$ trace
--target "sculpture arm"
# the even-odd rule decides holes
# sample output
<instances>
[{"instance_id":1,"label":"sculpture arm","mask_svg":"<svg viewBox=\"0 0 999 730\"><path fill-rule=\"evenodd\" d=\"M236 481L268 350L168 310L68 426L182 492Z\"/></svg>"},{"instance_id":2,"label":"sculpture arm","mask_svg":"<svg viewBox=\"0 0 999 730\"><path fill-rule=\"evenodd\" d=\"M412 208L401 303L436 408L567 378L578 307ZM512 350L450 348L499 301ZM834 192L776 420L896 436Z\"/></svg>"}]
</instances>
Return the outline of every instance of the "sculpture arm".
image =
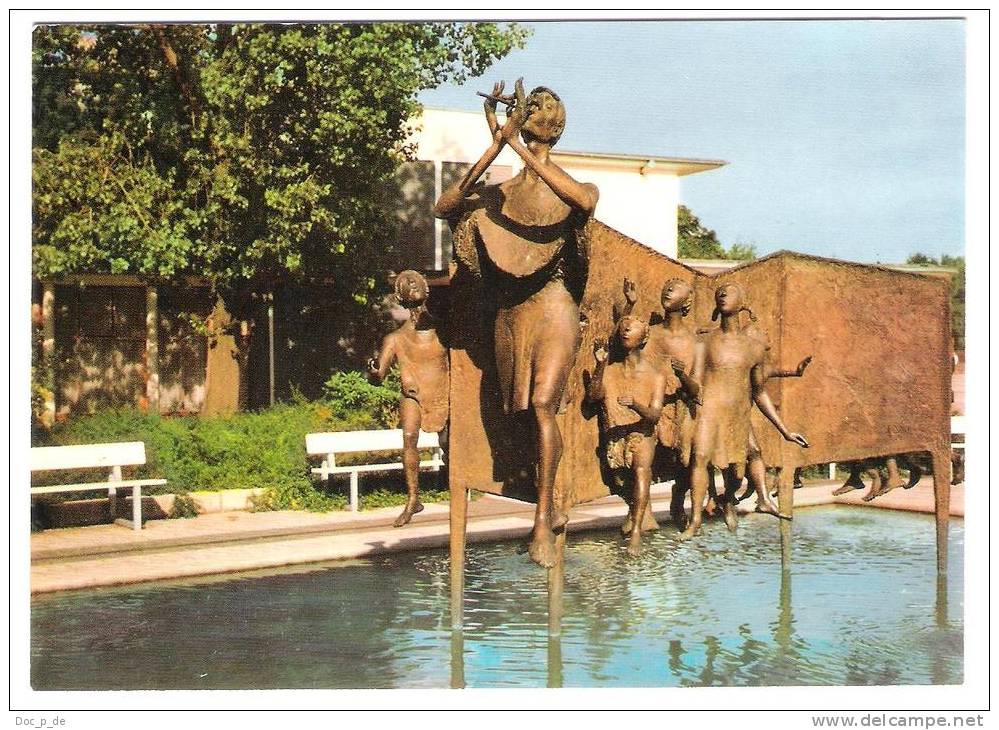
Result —
<instances>
[{"instance_id":1,"label":"sculpture arm","mask_svg":"<svg viewBox=\"0 0 999 730\"><path fill-rule=\"evenodd\" d=\"M765 369L764 376L764 380L768 380L772 378L777 378L800 377L804 374L805 370L812 359L811 355L805 358L798 364L794 370L781 370L774 365L768 362Z\"/></svg>"},{"instance_id":2,"label":"sculpture arm","mask_svg":"<svg viewBox=\"0 0 999 730\"><path fill-rule=\"evenodd\" d=\"M444 191L435 203L434 214L437 218L449 219L458 215L461 211L462 204L468 192L497 157L502 149L503 141L494 140L475 164L461 180Z\"/></svg>"},{"instance_id":3,"label":"sculpture arm","mask_svg":"<svg viewBox=\"0 0 999 730\"><path fill-rule=\"evenodd\" d=\"M599 192L596 186L590 183L580 183L554 163L541 161L522 141L516 138L512 138L507 142L510 146L523 160L528 167L539 175L562 200L576 210L592 215L595 209L599 196Z\"/></svg>"},{"instance_id":4,"label":"sculpture arm","mask_svg":"<svg viewBox=\"0 0 999 730\"><path fill-rule=\"evenodd\" d=\"M803 447L808 447L808 443L804 436L790 431L783 422L778 412L765 388L764 369L761 362L753 366L750 374L753 400L763 414L775 427L785 440L796 442Z\"/></svg>"},{"instance_id":5,"label":"sculpture arm","mask_svg":"<svg viewBox=\"0 0 999 730\"><path fill-rule=\"evenodd\" d=\"M392 335L388 335L383 340L381 349L377 360L373 357L368 363L368 377L369 381L375 384L380 384L384 379L396 358L395 345L395 339Z\"/></svg>"},{"instance_id":6,"label":"sculpture arm","mask_svg":"<svg viewBox=\"0 0 999 730\"><path fill-rule=\"evenodd\" d=\"M629 407L641 416L645 421L653 423L658 422L663 410L665 395L666 381L665 376L661 373L657 373L652 395L648 406L637 402L632 403Z\"/></svg>"},{"instance_id":7,"label":"sculpture arm","mask_svg":"<svg viewBox=\"0 0 999 730\"><path fill-rule=\"evenodd\" d=\"M587 388L586 395L587 399L594 402L601 402L605 397L604 378L604 374L606 367L606 361L598 361Z\"/></svg>"},{"instance_id":8,"label":"sculpture arm","mask_svg":"<svg viewBox=\"0 0 999 730\"><path fill-rule=\"evenodd\" d=\"M692 401L701 404L702 387L704 376L706 355L704 344L699 342L695 345L694 354L694 362L692 370L689 375L681 370L674 370L684 389Z\"/></svg>"}]
</instances>

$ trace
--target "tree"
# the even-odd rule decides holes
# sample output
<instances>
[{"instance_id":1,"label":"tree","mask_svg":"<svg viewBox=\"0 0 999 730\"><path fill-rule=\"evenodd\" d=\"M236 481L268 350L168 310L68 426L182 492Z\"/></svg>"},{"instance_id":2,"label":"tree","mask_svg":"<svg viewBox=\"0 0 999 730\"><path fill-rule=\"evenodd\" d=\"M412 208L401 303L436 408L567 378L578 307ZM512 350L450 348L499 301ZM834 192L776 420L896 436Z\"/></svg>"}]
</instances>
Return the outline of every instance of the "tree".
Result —
<instances>
[{"instance_id":1,"label":"tree","mask_svg":"<svg viewBox=\"0 0 999 730\"><path fill-rule=\"evenodd\" d=\"M382 23L364 24L268 25L264 24L39 26L33 36L33 270L38 278L77 273L131 273L149 277L206 276L240 328L253 319L265 295L284 282L331 281L330 302L345 308L367 308L377 295L378 251L392 229L381 191L400 162L411 156L408 121L420 112L418 91L483 73L489 65L523 43L527 32L515 24L474 23Z\"/></svg>"},{"instance_id":2,"label":"tree","mask_svg":"<svg viewBox=\"0 0 999 730\"><path fill-rule=\"evenodd\" d=\"M708 259L752 260L757 257L755 245L751 244L735 243L726 251L718 239L714 230L705 228L695 214L688 208L682 204L678 206L678 230L677 250L679 258Z\"/></svg>"},{"instance_id":3,"label":"tree","mask_svg":"<svg viewBox=\"0 0 999 730\"><path fill-rule=\"evenodd\" d=\"M698 218L689 208L681 204L677 209L678 223L678 233L677 246L678 256L682 258L705 259L725 259L725 251L717 238L715 231L704 227Z\"/></svg>"},{"instance_id":4,"label":"tree","mask_svg":"<svg viewBox=\"0 0 999 730\"><path fill-rule=\"evenodd\" d=\"M906 263L927 266L943 266L957 270L951 278L951 327L955 350L961 351L965 350L965 260L964 256L956 256L942 255L939 260L919 252L909 255Z\"/></svg>"}]
</instances>

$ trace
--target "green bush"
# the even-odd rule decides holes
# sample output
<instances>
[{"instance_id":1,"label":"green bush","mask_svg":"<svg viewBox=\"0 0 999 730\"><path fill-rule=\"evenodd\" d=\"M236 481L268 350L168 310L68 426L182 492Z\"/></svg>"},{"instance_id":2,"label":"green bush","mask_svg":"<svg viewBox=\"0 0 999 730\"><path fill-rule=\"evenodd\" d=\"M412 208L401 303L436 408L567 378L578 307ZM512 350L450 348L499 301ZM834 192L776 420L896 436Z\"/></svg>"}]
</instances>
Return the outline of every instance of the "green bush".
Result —
<instances>
[{"instance_id":1,"label":"green bush","mask_svg":"<svg viewBox=\"0 0 999 730\"><path fill-rule=\"evenodd\" d=\"M370 418L374 428L395 428L398 418L398 403L401 391L397 369L393 368L380 386L371 384L364 375L358 372L334 372L324 384L324 400L330 409L332 417L341 420L365 420L366 416Z\"/></svg>"}]
</instances>

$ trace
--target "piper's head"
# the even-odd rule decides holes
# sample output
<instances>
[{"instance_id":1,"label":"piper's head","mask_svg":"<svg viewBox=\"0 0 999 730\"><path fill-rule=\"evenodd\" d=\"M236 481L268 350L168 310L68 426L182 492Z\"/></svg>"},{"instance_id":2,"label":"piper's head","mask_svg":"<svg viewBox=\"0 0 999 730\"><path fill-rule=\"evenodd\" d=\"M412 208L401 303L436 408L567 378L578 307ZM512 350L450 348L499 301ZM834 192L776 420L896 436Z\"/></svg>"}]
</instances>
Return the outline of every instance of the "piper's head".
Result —
<instances>
[{"instance_id":1,"label":"piper's head","mask_svg":"<svg viewBox=\"0 0 999 730\"><path fill-rule=\"evenodd\" d=\"M405 270L398 275L395 281L395 294L402 305L407 308L413 308L425 303L428 297L429 289L427 282L423 275L413 270Z\"/></svg>"},{"instance_id":2,"label":"piper's head","mask_svg":"<svg viewBox=\"0 0 999 730\"><path fill-rule=\"evenodd\" d=\"M566 112L565 107L560 98L553 90L540 85L529 93L526 102L527 117L521 129L522 136L527 143L533 139L554 146L558 141L564 130L566 119Z\"/></svg>"},{"instance_id":3,"label":"piper's head","mask_svg":"<svg viewBox=\"0 0 999 730\"><path fill-rule=\"evenodd\" d=\"M677 278L673 278L666 282L662 290L661 297L661 303L666 313L680 311L683 316L687 316L692 308L693 300L693 286L688 282Z\"/></svg>"},{"instance_id":4,"label":"piper's head","mask_svg":"<svg viewBox=\"0 0 999 730\"><path fill-rule=\"evenodd\" d=\"M648 339L649 335L649 325L647 321L639 317L631 315L626 315L619 321L617 329L618 337L623 348L627 351L631 351L644 346Z\"/></svg>"}]
</instances>

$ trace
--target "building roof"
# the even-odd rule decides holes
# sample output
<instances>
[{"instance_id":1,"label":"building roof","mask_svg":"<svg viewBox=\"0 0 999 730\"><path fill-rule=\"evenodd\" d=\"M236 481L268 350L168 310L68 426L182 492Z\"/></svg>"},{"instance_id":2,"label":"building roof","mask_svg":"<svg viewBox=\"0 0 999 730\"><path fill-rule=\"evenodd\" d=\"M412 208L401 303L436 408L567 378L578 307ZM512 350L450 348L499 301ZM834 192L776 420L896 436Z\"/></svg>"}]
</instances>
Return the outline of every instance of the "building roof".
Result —
<instances>
[{"instance_id":1,"label":"building roof","mask_svg":"<svg viewBox=\"0 0 999 730\"><path fill-rule=\"evenodd\" d=\"M631 168L642 174L668 174L683 176L715 169L728 164L725 160L690 158L645 154L577 151L554 148L551 153L553 158L572 164L577 167L610 168ZM472 117L479 119L483 113L464 110L435 107L425 107L424 112L442 113Z\"/></svg>"}]
</instances>

